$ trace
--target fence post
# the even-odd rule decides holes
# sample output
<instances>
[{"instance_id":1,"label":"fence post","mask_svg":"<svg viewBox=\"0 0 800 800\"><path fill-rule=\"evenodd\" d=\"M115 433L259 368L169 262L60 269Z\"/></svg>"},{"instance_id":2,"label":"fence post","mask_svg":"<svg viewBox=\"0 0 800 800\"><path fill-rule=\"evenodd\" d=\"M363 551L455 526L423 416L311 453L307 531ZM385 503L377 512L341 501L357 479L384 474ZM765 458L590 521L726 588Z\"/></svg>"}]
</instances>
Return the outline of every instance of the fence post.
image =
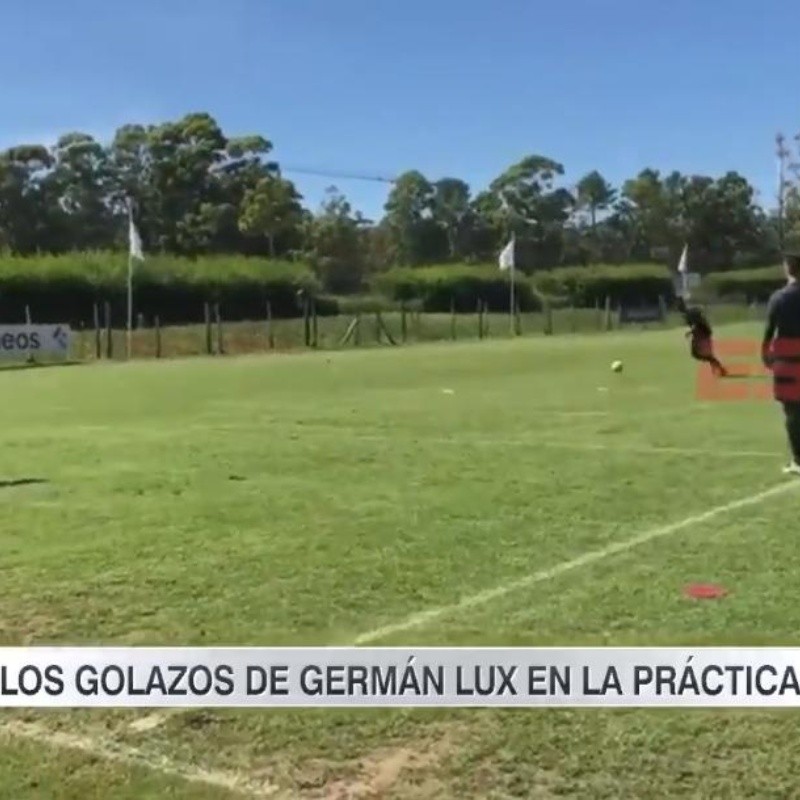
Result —
<instances>
[{"instance_id":1,"label":"fence post","mask_svg":"<svg viewBox=\"0 0 800 800\"><path fill-rule=\"evenodd\" d=\"M210 304L205 301L204 306L205 336L206 346L206 354L210 356L213 352L212 339L211 314Z\"/></svg>"},{"instance_id":2,"label":"fence post","mask_svg":"<svg viewBox=\"0 0 800 800\"><path fill-rule=\"evenodd\" d=\"M552 304L548 301L546 305L545 322L545 335L553 335L554 331L553 317L553 313Z\"/></svg>"},{"instance_id":3,"label":"fence post","mask_svg":"<svg viewBox=\"0 0 800 800\"><path fill-rule=\"evenodd\" d=\"M266 312L267 332L268 346L270 350L274 349L275 345L272 320L272 315L271 304L268 299L266 302Z\"/></svg>"},{"instance_id":4,"label":"fence post","mask_svg":"<svg viewBox=\"0 0 800 800\"><path fill-rule=\"evenodd\" d=\"M101 328L99 307L96 301L93 306L95 341L95 351L96 359L99 360L102 358L102 351Z\"/></svg>"},{"instance_id":5,"label":"fence post","mask_svg":"<svg viewBox=\"0 0 800 800\"><path fill-rule=\"evenodd\" d=\"M25 313L27 332L27 338L28 346L26 359L28 363L32 363L35 361L30 347L31 337L32 318L29 304L25 308Z\"/></svg>"},{"instance_id":6,"label":"fence post","mask_svg":"<svg viewBox=\"0 0 800 800\"><path fill-rule=\"evenodd\" d=\"M315 350L318 346L318 318L316 304L316 298L311 298L312 328L312 345Z\"/></svg>"},{"instance_id":7,"label":"fence post","mask_svg":"<svg viewBox=\"0 0 800 800\"><path fill-rule=\"evenodd\" d=\"M106 345L106 358L111 359L113 358L113 341L111 323L111 309L110 304L107 300L104 305L105 317Z\"/></svg>"},{"instance_id":8,"label":"fence post","mask_svg":"<svg viewBox=\"0 0 800 800\"><path fill-rule=\"evenodd\" d=\"M217 332L217 351L219 355L224 355L223 331L220 307L219 303L215 303L215 313Z\"/></svg>"},{"instance_id":9,"label":"fence post","mask_svg":"<svg viewBox=\"0 0 800 800\"><path fill-rule=\"evenodd\" d=\"M159 316L155 316L154 320L155 330L155 357L158 359L162 357L162 346L161 333L160 320Z\"/></svg>"}]
</instances>

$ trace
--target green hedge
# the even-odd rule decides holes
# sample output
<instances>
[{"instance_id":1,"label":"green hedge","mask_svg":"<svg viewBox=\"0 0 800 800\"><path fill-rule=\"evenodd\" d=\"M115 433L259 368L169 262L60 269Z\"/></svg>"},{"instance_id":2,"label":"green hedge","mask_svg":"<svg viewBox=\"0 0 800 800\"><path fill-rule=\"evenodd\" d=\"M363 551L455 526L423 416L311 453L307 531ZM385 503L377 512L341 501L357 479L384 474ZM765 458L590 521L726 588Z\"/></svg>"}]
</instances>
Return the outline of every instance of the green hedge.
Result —
<instances>
[{"instance_id":1,"label":"green hedge","mask_svg":"<svg viewBox=\"0 0 800 800\"><path fill-rule=\"evenodd\" d=\"M567 267L536 273L533 278L534 286L542 295L567 298L577 307L586 307L605 302L606 297L610 297L613 303L657 303L660 297L668 299L674 295L674 277L666 267L652 264L615 266L599 265L584 267Z\"/></svg>"},{"instance_id":2,"label":"green hedge","mask_svg":"<svg viewBox=\"0 0 800 800\"><path fill-rule=\"evenodd\" d=\"M490 311L509 311L509 276L495 267L460 265L443 265L412 268L395 268L379 276L376 280L376 289L395 302L418 301L424 311L435 312L449 311L453 303L457 312L475 312L479 301L486 302ZM541 308L541 299L535 290L531 281L524 276L518 275L515 283L516 297L522 311L535 311Z\"/></svg>"},{"instance_id":3,"label":"green hedge","mask_svg":"<svg viewBox=\"0 0 800 800\"><path fill-rule=\"evenodd\" d=\"M134 310L149 319L158 316L164 324L202 322L205 302L219 302L222 317L229 320L261 319L265 317L267 299L275 317L292 317L301 314L298 292L302 290L316 296L320 289L310 268L302 264L241 257L207 257L194 260L165 256L155 256L135 265L134 286ZM29 306L34 322L67 322L76 327L93 324L94 304L111 303L113 323L123 325L126 318L127 256L117 253L78 253L69 255L26 258L0 256L0 318L5 322L23 322L25 305ZM320 297L317 302L318 314L337 313L336 301Z\"/></svg>"},{"instance_id":4,"label":"green hedge","mask_svg":"<svg viewBox=\"0 0 800 800\"><path fill-rule=\"evenodd\" d=\"M657 303L660 297L670 299L674 293L673 276L667 268L659 265L644 265L569 267L539 272L531 276L517 275L517 292L522 310L539 310L545 297L554 305L571 305L587 307L604 302L609 295L613 303ZM395 301L421 300L424 309L430 311L447 311L454 299L457 311L474 311L479 298L487 301L491 311L504 311L508 309L508 275L491 266L446 265L415 268L394 269L379 277L376 286L383 294Z\"/></svg>"},{"instance_id":5,"label":"green hedge","mask_svg":"<svg viewBox=\"0 0 800 800\"><path fill-rule=\"evenodd\" d=\"M745 298L748 302L755 301L765 301L776 290L786 284L786 276L781 266L771 267L723 272L711 273L704 278L704 290L721 298Z\"/></svg>"}]
</instances>

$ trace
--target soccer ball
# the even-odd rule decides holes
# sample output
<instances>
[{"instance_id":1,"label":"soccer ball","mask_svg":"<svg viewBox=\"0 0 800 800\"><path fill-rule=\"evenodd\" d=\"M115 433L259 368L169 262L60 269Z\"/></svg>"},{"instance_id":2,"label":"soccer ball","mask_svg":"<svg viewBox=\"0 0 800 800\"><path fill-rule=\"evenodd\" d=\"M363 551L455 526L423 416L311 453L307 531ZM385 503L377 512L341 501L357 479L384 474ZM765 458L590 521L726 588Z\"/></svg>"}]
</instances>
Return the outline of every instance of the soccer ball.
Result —
<instances>
[{"instance_id":1,"label":"soccer ball","mask_svg":"<svg viewBox=\"0 0 800 800\"><path fill-rule=\"evenodd\" d=\"M618 373L622 371L623 367L623 366L622 362L617 360L612 363L611 367L612 371Z\"/></svg>"}]
</instances>

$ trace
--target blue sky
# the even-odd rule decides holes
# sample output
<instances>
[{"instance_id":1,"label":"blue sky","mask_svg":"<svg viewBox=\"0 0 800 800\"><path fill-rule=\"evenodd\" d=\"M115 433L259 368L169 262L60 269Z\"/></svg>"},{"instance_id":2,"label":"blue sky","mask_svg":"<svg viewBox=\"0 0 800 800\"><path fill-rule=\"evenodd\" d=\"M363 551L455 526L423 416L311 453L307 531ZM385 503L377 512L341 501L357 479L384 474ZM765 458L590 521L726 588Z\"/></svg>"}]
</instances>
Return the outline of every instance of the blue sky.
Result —
<instances>
[{"instance_id":1,"label":"blue sky","mask_svg":"<svg viewBox=\"0 0 800 800\"><path fill-rule=\"evenodd\" d=\"M83 130L106 140L122 122L160 122L195 110L212 112L229 135L260 133L275 143L274 155L283 165L389 176L416 167L432 179L457 175L479 189L510 164L531 152L549 156L565 164L567 184L595 167L616 184L647 166L713 174L736 168L756 185L763 203L772 204L776 180L774 135L800 131L795 33L800 25L800 3L790 0L576 0L565 2L526 0L143 0L112 2L106 0L11 0L4 6L0 69L3 109L0 119L0 146L32 140L50 143L63 131ZM368 216L379 216L387 192L383 184L291 175L313 209L333 182Z\"/></svg>"}]
</instances>

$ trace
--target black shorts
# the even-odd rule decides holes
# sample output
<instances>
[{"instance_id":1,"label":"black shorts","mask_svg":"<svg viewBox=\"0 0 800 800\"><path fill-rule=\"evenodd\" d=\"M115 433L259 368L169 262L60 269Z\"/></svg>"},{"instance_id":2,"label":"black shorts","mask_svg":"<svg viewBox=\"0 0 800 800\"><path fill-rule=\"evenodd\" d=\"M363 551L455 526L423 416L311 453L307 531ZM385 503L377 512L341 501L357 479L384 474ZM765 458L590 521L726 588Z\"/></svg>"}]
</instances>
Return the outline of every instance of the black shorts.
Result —
<instances>
[{"instance_id":1,"label":"black shorts","mask_svg":"<svg viewBox=\"0 0 800 800\"><path fill-rule=\"evenodd\" d=\"M793 405L800 402L800 363L778 361L772 364L773 384L773 393L774 399L783 404Z\"/></svg>"},{"instance_id":2,"label":"black shorts","mask_svg":"<svg viewBox=\"0 0 800 800\"><path fill-rule=\"evenodd\" d=\"M691 354L693 358L702 360L712 358L714 354L713 349L713 341L711 337L693 337L691 341Z\"/></svg>"}]
</instances>

